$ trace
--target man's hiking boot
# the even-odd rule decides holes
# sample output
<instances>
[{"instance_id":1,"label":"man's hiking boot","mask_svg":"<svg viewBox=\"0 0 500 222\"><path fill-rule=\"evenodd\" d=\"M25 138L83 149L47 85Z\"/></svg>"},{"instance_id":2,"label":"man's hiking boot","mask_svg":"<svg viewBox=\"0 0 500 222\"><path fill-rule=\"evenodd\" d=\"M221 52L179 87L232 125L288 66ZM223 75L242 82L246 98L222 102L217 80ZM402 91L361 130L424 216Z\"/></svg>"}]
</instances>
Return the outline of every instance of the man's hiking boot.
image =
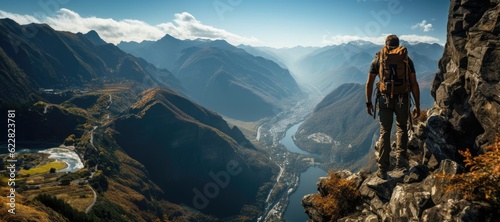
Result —
<instances>
[{"instance_id":1,"label":"man's hiking boot","mask_svg":"<svg viewBox=\"0 0 500 222\"><path fill-rule=\"evenodd\" d=\"M408 161L404 158L400 158L396 160L395 169L398 170L408 171L409 167L409 165Z\"/></svg>"},{"instance_id":2,"label":"man's hiking boot","mask_svg":"<svg viewBox=\"0 0 500 222\"><path fill-rule=\"evenodd\" d=\"M380 179L386 180L388 176L386 171L381 170L379 169L376 173L377 177L382 178Z\"/></svg>"}]
</instances>

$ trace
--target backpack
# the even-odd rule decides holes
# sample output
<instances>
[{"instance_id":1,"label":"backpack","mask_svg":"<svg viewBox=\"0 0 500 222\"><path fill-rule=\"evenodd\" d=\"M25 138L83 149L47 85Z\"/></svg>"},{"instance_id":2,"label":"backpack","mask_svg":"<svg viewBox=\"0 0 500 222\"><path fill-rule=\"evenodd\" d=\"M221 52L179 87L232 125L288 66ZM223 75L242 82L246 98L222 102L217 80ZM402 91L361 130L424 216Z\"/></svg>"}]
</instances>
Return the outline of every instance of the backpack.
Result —
<instances>
[{"instance_id":1,"label":"backpack","mask_svg":"<svg viewBox=\"0 0 500 222\"><path fill-rule=\"evenodd\" d=\"M385 95L390 95L391 99L394 94L398 94L407 93L410 91L409 80L409 60L407 50L407 48L403 46L393 47L384 46L381 50L379 54L379 77L380 81L377 83L377 88L379 92Z\"/></svg>"}]
</instances>

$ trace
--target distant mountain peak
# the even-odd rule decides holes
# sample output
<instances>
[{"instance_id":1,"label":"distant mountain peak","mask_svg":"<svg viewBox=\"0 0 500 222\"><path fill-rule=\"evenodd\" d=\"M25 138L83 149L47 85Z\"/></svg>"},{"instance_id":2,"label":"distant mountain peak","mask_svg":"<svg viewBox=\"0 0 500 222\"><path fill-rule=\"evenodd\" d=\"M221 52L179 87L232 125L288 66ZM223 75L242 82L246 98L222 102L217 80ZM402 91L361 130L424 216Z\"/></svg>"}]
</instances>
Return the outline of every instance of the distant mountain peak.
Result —
<instances>
[{"instance_id":1,"label":"distant mountain peak","mask_svg":"<svg viewBox=\"0 0 500 222\"><path fill-rule=\"evenodd\" d=\"M95 30L92 30L88 32L84 35L94 44L97 45L104 45L108 43L104 41Z\"/></svg>"},{"instance_id":2,"label":"distant mountain peak","mask_svg":"<svg viewBox=\"0 0 500 222\"><path fill-rule=\"evenodd\" d=\"M99 37L98 33L94 30L91 30L85 34L88 36L95 36Z\"/></svg>"},{"instance_id":3,"label":"distant mountain peak","mask_svg":"<svg viewBox=\"0 0 500 222\"><path fill-rule=\"evenodd\" d=\"M354 40L356 41L351 41L346 44L349 44L357 46L362 46L373 45L375 44L369 41L361 40Z\"/></svg>"},{"instance_id":4,"label":"distant mountain peak","mask_svg":"<svg viewBox=\"0 0 500 222\"><path fill-rule=\"evenodd\" d=\"M179 41L181 40L174 37L169 34L167 34L159 40L157 41L165 41L174 40Z\"/></svg>"}]
</instances>

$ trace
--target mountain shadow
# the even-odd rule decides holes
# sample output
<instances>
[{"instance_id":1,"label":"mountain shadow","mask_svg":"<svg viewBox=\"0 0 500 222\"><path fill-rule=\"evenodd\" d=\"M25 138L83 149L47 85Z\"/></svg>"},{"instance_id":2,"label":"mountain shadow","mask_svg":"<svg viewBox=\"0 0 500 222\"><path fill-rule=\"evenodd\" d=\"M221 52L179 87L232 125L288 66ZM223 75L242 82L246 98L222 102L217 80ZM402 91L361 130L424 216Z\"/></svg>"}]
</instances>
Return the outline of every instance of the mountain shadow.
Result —
<instances>
[{"instance_id":1,"label":"mountain shadow","mask_svg":"<svg viewBox=\"0 0 500 222\"><path fill-rule=\"evenodd\" d=\"M268 183L277 169L265 156L255 150L251 144L236 127L230 128L220 116L169 90L156 88L143 93L140 100L131 107L130 113L117 120L114 127L118 133L115 137L119 145L133 158L144 164L154 182L160 186L165 193L165 197L172 202L184 204L202 211L202 212L220 217L225 217L239 214L243 207L250 207L258 211L262 208L264 199L257 198L262 193L261 187Z\"/></svg>"}]
</instances>

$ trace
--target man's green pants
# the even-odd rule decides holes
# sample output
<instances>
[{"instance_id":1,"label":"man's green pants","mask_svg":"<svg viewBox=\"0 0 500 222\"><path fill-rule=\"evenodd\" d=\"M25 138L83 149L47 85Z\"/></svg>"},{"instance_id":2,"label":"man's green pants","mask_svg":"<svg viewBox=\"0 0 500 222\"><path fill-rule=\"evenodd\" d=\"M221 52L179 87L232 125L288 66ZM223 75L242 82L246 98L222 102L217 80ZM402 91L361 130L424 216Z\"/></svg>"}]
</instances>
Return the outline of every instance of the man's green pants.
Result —
<instances>
[{"instance_id":1,"label":"man's green pants","mask_svg":"<svg viewBox=\"0 0 500 222\"><path fill-rule=\"evenodd\" d=\"M391 130L395 113L396 119L396 158L398 162L404 160L401 158L406 158L406 154L408 141L408 135L407 126L410 106L408 94L396 94L391 100L390 96L379 96L378 100L380 129L380 137L377 143L377 148L379 152L378 159L377 161L379 169L386 172L389 170L390 164L391 140L390 141L391 134Z\"/></svg>"}]
</instances>

